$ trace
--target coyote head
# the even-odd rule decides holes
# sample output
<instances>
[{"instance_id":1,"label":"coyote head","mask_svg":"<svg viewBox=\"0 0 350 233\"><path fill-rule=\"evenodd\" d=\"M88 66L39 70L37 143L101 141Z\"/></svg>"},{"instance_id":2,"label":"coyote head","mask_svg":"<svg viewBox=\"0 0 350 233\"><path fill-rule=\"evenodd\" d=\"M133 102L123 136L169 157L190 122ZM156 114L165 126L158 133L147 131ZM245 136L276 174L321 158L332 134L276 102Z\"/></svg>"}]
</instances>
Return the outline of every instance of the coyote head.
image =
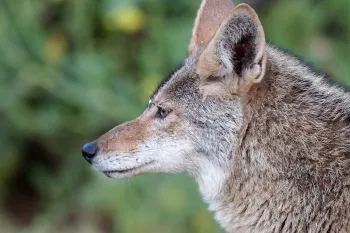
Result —
<instances>
[{"instance_id":1,"label":"coyote head","mask_svg":"<svg viewBox=\"0 0 350 233\"><path fill-rule=\"evenodd\" d=\"M350 195L350 155L350 94L335 86L331 86L319 75L314 73L302 62L266 44L263 29L257 15L246 3L234 7L231 0L203 0L196 19L187 59L158 89L150 99L148 107L137 119L114 128L95 141L83 146L83 154L96 170L114 178L123 178L145 173L174 172L183 172L195 177L204 198L209 204L209 210L216 212L216 219L229 232L326 232L350 232L349 217Z\"/></svg>"},{"instance_id":2,"label":"coyote head","mask_svg":"<svg viewBox=\"0 0 350 233\"><path fill-rule=\"evenodd\" d=\"M228 166L230 160L235 156L240 137L240 133L244 127L245 109L245 103L249 102L255 90L259 87L264 75L266 62L264 33L257 15L252 8L245 4L241 4L235 7L230 0L204 0L198 13L189 47L189 56L182 65L158 89L149 100L148 106L145 110L136 120L117 126L93 142L86 144L83 148L83 155L92 165L94 169L114 178L123 178L145 173L182 172L192 175L200 180L205 179L211 173L217 176L226 176L220 170ZM215 183L215 177L209 178Z\"/></svg>"}]
</instances>

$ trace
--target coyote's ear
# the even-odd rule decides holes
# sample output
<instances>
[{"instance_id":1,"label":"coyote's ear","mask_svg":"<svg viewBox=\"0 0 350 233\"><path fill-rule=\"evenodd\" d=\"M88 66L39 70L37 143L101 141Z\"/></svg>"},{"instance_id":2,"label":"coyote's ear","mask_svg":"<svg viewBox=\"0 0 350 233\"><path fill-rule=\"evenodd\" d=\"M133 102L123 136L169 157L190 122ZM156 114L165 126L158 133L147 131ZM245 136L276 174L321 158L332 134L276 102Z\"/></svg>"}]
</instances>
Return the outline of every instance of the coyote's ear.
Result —
<instances>
[{"instance_id":1,"label":"coyote's ear","mask_svg":"<svg viewBox=\"0 0 350 233\"><path fill-rule=\"evenodd\" d=\"M202 0L202 2L196 18L195 23L193 30L192 37L189 47L189 55L192 56L196 55L197 51L204 48L215 35L215 34L224 20L232 13L234 9L234 5L231 0Z\"/></svg>"},{"instance_id":2,"label":"coyote's ear","mask_svg":"<svg viewBox=\"0 0 350 233\"><path fill-rule=\"evenodd\" d=\"M201 78L200 89L204 96L213 95L224 97L232 97L233 95L247 92L253 84L261 81L264 75L266 63L265 38L263 29L256 13L248 4L241 4L236 7L231 15L225 20L216 33L214 38L208 45L201 55L197 64L196 71Z\"/></svg>"}]
</instances>

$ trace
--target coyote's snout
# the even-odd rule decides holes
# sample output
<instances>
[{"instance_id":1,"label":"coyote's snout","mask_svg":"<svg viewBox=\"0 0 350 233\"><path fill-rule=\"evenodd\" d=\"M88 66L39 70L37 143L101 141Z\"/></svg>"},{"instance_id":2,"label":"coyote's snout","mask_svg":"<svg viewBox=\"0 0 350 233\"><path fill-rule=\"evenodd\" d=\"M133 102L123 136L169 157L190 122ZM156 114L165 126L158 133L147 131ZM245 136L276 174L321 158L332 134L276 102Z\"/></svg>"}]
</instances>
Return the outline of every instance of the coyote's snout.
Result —
<instances>
[{"instance_id":1,"label":"coyote's snout","mask_svg":"<svg viewBox=\"0 0 350 233\"><path fill-rule=\"evenodd\" d=\"M93 142L83 146L83 154L96 170L114 178L129 177L144 173L181 172L195 177L205 200L221 226L229 232L255 232L259 233L282 232L337 232L350 233L350 95L340 88L329 84L323 77L314 73L299 60L267 44L262 26L255 11L244 3L235 7L230 0L204 0L198 13L189 48L189 57L156 91L150 99L148 107L137 119L114 128Z\"/></svg>"},{"instance_id":2,"label":"coyote's snout","mask_svg":"<svg viewBox=\"0 0 350 233\"><path fill-rule=\"evenodd\" d=\"M95 169L104 173L108 176L117 178L130 176L142 173L161 172L178 172L185 171L187 153L191 152L190 140L188 140L185 128L185 122L182 122L174 105L169 105L170 103L155 102L150 102L148 109L139 117L135 120L116 127L102 136L95 142L86 144L83 148L83 153L85 158L90 161Z\"/></svg>"}]
</instances>

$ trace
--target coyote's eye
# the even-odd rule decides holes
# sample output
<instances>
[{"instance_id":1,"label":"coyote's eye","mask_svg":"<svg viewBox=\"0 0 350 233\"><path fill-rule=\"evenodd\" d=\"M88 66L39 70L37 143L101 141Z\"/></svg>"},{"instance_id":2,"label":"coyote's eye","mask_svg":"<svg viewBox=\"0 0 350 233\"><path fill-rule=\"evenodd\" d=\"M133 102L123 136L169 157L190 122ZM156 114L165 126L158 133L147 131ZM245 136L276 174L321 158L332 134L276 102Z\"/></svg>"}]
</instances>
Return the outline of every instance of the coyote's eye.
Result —
<instances>
[{"instance_id":1,"label":"coyote's eye","mask_svg":"<svg viewBox=\"0 0 350 233\"><path fill-rule=\"evenodd\" d=\"M158 106L157 108L158 108L157 112L155 116L157 118L163 119L166 118L171 111Z\"/></svg>"}]
</instances>

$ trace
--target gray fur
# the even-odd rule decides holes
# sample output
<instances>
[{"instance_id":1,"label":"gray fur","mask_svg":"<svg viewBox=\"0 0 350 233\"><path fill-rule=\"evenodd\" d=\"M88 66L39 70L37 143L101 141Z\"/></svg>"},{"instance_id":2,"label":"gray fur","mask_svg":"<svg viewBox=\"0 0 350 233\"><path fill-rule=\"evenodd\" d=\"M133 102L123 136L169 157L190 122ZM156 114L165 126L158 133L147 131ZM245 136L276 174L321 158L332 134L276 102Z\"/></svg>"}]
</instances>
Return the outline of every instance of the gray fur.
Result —
<instances>
[{"instance_id":1,"label":"gray fur","mask_svg":"<svg viewBox=\"0 0 350 233\"><path fill-rule=\"evenodd\" d=\"M332 86L322 77L315 74L301 62L279 50L268 46L267 51L267 68L263 83L258 89L259 96L244 106L239 97L232 100L208 99L203 101L198 88L198 78L194 71L193 58L189 59L185 64L161 90L163 97L177 103L184 115L182 119L188 127L188 135L196 144L196 151L207 158L229 175L224 185L216 197L208 202L214 202L218 220L225 219L226 223L220 223L230 232L350 232L350 152L350 96L339 87ZM197 169L195 164L192 169Z\"/></svg>"},{"instance_id":2,"label":"gray fur","mask_svg":"<svg viewBox=\"0 0 350 233\"><path fill-rule=\"evenodd\" d=\"M330 84L321 76L314 73L303 63L291 56L273 47L249 46L250 54L257 55L262 48L264 59L253 57L245 61L242 73L237 75L232 57L231 49L240 42L227 38L236 38L231 33L242 32L254 32L249 38L256 45L262 40L251 28L260 27L254 19L244 16L240 20L230 20L220 29L222 34L215 37L223 53L216 53L217 59L231 57L225 60L226 68L232 66L231 73L225 73L225 79L233 79L240 84L237 88L246 88L244 92L230 93L230 98L221 98L220 92L213 92L205 99L197 64L204 50L198 51L196 56L189 57L184 64L153 96L150 105L140 119L152 113L159 106L172 110L167 118L150 120L151 136L139 140L146 142L138 147L137 152L118 152L118 145L108 150L108 156L120 157L135 156L142 158L143 148L147 148L147 160L155 163L135 171L128 176L151 172L184 172L195 177L198 182L200 190L211 211L215 212L215 218L227 232L286 233L316 233L320 232L349 233L350 229L350 95L341 88ZM107 162L103 154L107 154L103 141L112 144L117 139L113 130L99 139L100 153L93 163L94 168L103 166L97 161ZM247 85L249 77L244 76L252 67L249 63L259 64L259 75L263 76L261 81ZM171 160L165 160L166 156L158 158L163 149L182 156ZM220 81L220 77L209 77L205 85L211 85ZM178 143L186 143L175 153L176 148L170 149L165 146ZM121 127L117 135L124 133ZM158 153L149 154L150 149ZM139 120L127 124L136 124ZM176 124L170 128L169 124Z\"/></svg>"}]
</instances>

